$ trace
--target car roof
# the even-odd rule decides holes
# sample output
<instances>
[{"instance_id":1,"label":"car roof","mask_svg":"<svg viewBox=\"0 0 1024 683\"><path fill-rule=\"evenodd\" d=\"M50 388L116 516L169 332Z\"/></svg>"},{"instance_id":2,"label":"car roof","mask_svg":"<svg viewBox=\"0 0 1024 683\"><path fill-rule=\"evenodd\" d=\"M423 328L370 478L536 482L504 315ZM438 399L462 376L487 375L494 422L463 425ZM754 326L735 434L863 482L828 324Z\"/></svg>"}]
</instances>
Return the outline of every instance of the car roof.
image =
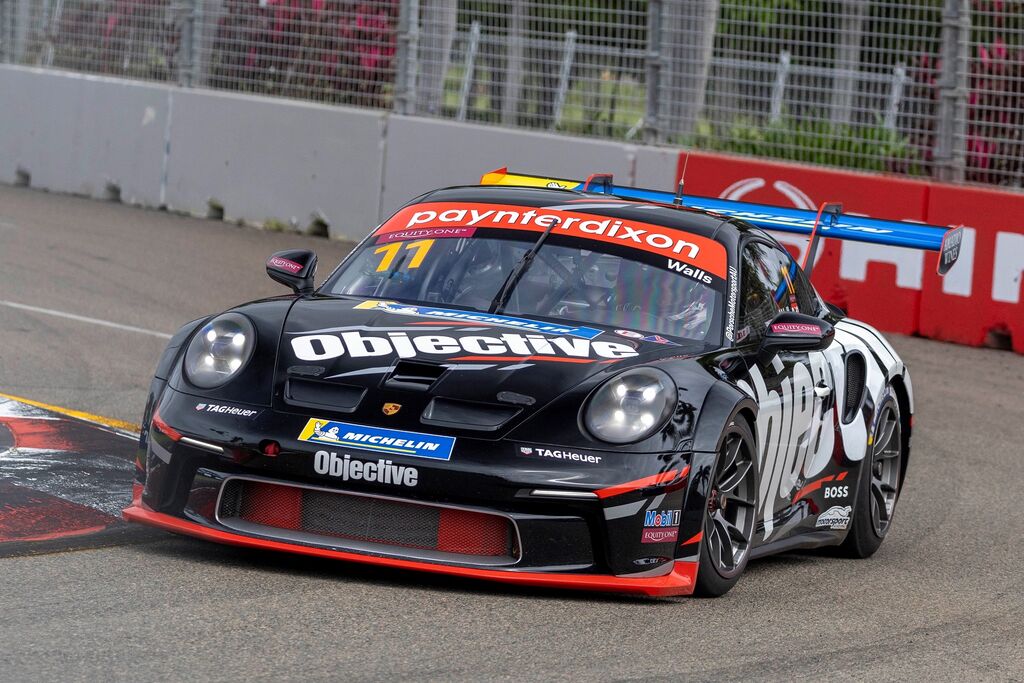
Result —
<instances>
[{"instance_id":1,"label":"car roof","mask_svg":"<svg viewBox=\"0 0 1024 683\"><path fill-rule=\"evenodd\" d=\"M544 207L562 206L569 203L577 203L581 206L572 210L582 213L655 224L722 242L731 248L743 233L754 229L742 222L697 209L622 199L599 193L588 193L561 189L506 186L457 186L431 191L412 201L410 205L435 202L459 202Z\"/></svg>"}]
</instances>

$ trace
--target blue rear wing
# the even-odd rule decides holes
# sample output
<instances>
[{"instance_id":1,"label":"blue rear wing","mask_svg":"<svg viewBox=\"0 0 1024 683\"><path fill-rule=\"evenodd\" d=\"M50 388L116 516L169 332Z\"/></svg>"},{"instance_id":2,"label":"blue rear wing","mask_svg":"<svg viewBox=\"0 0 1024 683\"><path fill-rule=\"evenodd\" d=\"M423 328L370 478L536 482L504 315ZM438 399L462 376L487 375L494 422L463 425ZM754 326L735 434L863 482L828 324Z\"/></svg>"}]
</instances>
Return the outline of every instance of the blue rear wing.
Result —
<instances>
[{"instance_id":1,"label":"blue rear wing","mask_svg":"<svg viewBox=\"0 0 1024 683\"><path fill-rule=\"evenodd\" d=\"M481 184L556 188L597 193L630 200L693 208L740 220L763 229L804 235L811 238L812 245L808 252L812 262L818 239L823 237L939 252L937 271L944 276L955 263L959 255L963 227L950 228L917 223L869 218L842 213L840 204L823 204L818 212L806 210L688 195L673 192L614 185L611 175L592 175L585 181L508 173L504 168L485 174L481 179Z\"/></svg>"}]
</instances>

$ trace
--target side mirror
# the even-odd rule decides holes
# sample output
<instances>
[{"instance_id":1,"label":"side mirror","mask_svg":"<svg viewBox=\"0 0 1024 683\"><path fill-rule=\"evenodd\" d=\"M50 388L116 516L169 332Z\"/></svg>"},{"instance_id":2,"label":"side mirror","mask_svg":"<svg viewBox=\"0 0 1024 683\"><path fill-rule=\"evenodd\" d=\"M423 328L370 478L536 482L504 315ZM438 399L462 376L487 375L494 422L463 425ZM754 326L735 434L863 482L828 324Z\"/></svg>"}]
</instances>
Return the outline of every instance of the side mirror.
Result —
<instances>
[{"instance_id":1,"label":"side mirror","mask_svg":"<svg viewBox=\"0 0 1024 683\"><path fill-rule=\"evenodd\" d=\"M274 253L266 262L266 270L271 279L292 289L296 294L301 295L311 292L314 287L314 279L317 263L317 257L315 253L309 250L288 250Z\"/></svg>"},{"instance_id":2,"label":"side mirror","mask_svg":"<svg viewBox=\"0 0 1024 683\"><path fill-rule=\"evenodd\" d=\"M769 324L762 340L761 349L775 351L813 351L826 349L834 338L834 327L826 321L816 317L794 312L780 312Z\"/></svg>"}]
</instances>

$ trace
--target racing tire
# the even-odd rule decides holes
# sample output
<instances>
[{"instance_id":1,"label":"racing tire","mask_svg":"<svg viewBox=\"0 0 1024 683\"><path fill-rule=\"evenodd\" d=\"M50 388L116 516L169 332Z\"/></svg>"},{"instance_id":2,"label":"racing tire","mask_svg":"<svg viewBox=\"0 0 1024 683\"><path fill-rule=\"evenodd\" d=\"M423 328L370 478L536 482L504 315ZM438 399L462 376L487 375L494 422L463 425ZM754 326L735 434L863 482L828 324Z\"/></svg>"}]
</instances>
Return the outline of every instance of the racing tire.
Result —
<instances>
[{"instance_id":1,"label":"racing tire","mask_svg":"<svg viewBox=\"0 0 1024 683\"><path fill-rule=\"evenodd\" d=\"M901 476L904 454L901 417L897 400L890 394L883 399L877 414L870 451L860 469L860 479L851 517L850 528L845 539L837 548L837 555L859 559L868 558L876 552L890 529L902 483Z\"/></svg>"},{"instance_id":2,"label":"racing tire","mask_svg":"<svg viewBox=\"0 0 1024 683\"><path fill-rule=\"evenodd\" d=\"M749 424L744 419L736 419L728 425L721 438L709 490L702 531L703 535L694 595L701 597L718 597L725 594L735 585L746 566L750 556L756 524L757 467L755 463L755 440Z\"/></svg>"}]
</instances>

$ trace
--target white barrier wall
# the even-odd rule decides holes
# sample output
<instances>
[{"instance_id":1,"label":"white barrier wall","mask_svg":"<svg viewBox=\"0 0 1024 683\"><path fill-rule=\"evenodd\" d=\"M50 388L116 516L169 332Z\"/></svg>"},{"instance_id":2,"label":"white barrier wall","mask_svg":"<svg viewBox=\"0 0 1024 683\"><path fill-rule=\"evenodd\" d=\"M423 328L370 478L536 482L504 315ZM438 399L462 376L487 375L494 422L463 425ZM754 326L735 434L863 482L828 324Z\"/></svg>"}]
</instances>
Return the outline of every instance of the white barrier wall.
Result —
<instances>
[{"instance_id":1,"label":"white barrier wall","mask_svg":"<svg viewBox=\"0 0 1024 683\"><path fill-rule=\"evenodd\" d=\"M316 216L327 222L332 237L358 239L403 203L433 188L477 182L483 173L505 165L516 171L584 178L594 172L612 172L620 182L653 187L671 187L678 151L535 132L392 115L382 112L103 78L73 73L0 65L0 182L17 183L19 169L31 175L31 186L101 198L109 197L108 186L117 186L124 202L205 216L222 208L225 219L257 223L286 222L305 230Z\"/></svg>"},{"instance_id":2,"label":"white barrier wall","mask_svg":"<svg viewBox=\"0 0 1024 683\"><path fill-rule=\"evenodd\" d=\"M79 75L66 75L40 70L0 66L0 182L15 183L19 169L30 173L32 186L50 190L102 198L107 196L107 183L120 186L123 201L150 206L158 206L166 119L166 89L139 83Z\"/></svg>"},{"instance_id":3,"label":"white barrier wall","mask_svg":"<svg viewBox=\"0 0 1024 683\"><path fill-rule=\"evenodd\" d=\"M292 223L304 230L319 215L340 236L355 236L377 224L382 171L382 140L385 116L381 113L197 90L174 89L166 195L167 208L205 216L211 201L223 207L225 218L242 218L257 222L273 219Z\"/></svg>"}]
</instances>

